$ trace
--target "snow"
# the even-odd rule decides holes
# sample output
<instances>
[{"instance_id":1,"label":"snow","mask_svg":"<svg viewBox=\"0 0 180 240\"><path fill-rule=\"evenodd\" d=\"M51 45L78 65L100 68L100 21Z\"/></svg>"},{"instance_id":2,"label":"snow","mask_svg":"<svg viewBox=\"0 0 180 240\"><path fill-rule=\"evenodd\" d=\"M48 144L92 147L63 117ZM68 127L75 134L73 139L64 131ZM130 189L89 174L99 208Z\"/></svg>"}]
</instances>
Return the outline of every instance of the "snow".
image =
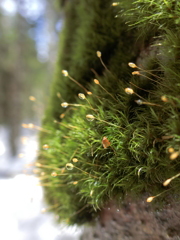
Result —
<instances>
[{"instance_id":1,"label":"snow","mask_svg":"<svg viewBox=\"0 0 180 240\"><path fill-rule=\"evenodd\" d=\"M1 127L0 131L0 191L1 195L0 200L0 239L5 240L78 240L83 229L75 227L68 227L65 225L57 224L55 220L56 216L51 213L42 213L42 209L47 207L43 201L43 187L38 186L39 180L35 175L29 174L24 174L25 164L35 162L36 153L38 146L37 138L34 134L29 135L27 144L19 146L19 149L24 152L24 156L21 160L18 157L11 159L8 153L9 149L7 144L8 131L5 127ZM7 176L4 179L3 176Z\"/></svg>"}]
</instances>

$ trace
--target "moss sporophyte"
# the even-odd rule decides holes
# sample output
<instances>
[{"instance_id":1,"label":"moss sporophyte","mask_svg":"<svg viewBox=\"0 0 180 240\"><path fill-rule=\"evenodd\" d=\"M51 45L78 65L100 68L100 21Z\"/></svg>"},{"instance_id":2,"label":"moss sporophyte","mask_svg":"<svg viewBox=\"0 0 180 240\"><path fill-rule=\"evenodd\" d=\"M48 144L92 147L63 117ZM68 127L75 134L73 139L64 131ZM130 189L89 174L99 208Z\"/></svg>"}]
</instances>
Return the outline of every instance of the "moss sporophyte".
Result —
<instances>
[{"instance_id":1,"label":"moss sporophyte","mask_svg":"<svg viewBox=\"0 0 180 240\"><path fill-rule=\"evenodd\" d=\"M57 75L53 84L51 98L41 127L31 123L23 123L24 128L40 131L40 146L38 162L36 164L39 176L45 189L46 200L51 205L57 204L52 209L62 219L67 219L70 224L76 223L80 224L95 218L104 205L112 199L120 203L127 193L143 198L145 194L147 204L162 202L167 202L167 196L179 196L180 176L179 172L180 166L180 137L179 133L180 85L179 63L180 47L180 32L179 25L174 21L180 19L180 12L176 1L172 4L168 1L157 0L155 4L147 0L113 2L96 0L91 2L74 0L68 1L67 14L61 45L62 47L57 66ZM34 105L38 102L31 95L30 100ZM171 10L172 17L168 17ZM88 14L90 10L92 14Z\"/></svg>"}]
</instances>

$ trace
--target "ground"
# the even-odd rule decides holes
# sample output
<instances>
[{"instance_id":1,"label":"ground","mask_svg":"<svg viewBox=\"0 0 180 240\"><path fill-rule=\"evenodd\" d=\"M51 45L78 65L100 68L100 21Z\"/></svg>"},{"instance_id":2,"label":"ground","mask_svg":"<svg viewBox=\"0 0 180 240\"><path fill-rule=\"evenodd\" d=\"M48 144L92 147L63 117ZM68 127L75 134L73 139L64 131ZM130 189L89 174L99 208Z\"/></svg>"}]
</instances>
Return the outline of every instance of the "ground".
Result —
<instances>
[{"instance_id":1,"label":"ground","mask_svg":"<svg viewBox=\"0 0 180 240\"><path fill-rule=\"evenodd\" d=\"M130 199L119 208L112 202L107 205L102 211L94 226L92 227L86 228L80 240L176 240L180 239L180 207L179 202L173 202L160 209L156 210L153 206L145 201L133 201L133 203Z\"/></svg>"}]
</instances>

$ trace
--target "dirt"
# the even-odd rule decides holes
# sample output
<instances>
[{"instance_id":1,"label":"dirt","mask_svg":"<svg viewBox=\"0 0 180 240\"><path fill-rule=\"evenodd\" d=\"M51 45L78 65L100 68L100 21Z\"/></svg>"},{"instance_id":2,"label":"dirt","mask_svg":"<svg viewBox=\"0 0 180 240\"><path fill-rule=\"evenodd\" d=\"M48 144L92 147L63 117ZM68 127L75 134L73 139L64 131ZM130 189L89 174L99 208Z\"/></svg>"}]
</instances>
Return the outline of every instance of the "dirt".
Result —
<instances>
[{"instance_id":1,"label":"dirt","mask_svg":"<svg viewBox=\"0 0 180 240\"><path fill-rule=\"evenodd\" d=\"M119 208L112 202L107 205L101 212L95 223L93 227L86 227L81 237L81 240L180 240L180 206L179 202L175 202L168 204L162 208L157 210L151 204L144 201L129 201L125 203Z\"/></svg>"}]
</instances>

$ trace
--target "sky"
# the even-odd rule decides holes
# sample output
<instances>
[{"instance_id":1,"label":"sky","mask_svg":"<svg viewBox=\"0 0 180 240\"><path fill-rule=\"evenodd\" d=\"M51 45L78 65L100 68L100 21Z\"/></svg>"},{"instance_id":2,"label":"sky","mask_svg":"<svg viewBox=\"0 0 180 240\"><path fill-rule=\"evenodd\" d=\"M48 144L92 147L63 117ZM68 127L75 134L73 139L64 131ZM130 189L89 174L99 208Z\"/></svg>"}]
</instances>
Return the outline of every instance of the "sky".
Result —
<instances>
[{"instance_id":1,"label":"sky","mask_svg":"<svg viewBox=\"0 0 180 240\"><path fill-rule=\"evenodd\" d=\"M1 0L0 3L0 5L2 9L4 14L11 16L13 16L18 12L16 11L20 11L21 15L28 19L36 20L40 15L44 13L46 6L46 0L8 0Z\"/></svg>"}]
</instances>

